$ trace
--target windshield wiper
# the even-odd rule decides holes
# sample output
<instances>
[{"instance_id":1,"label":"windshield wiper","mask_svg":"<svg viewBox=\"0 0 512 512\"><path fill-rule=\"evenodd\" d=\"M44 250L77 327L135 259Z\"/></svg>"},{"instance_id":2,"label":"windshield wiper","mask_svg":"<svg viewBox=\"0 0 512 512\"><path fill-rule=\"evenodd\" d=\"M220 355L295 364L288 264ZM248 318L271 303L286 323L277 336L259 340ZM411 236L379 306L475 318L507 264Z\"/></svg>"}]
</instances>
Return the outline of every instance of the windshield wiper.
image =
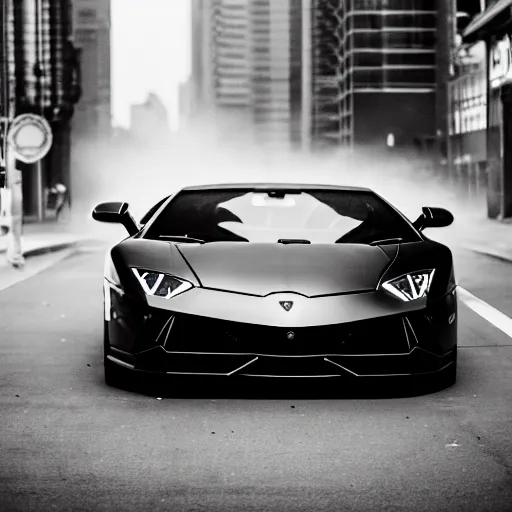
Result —
<instances>
[{"instance_id":1,"label":"windshield wiper","mask_svg":"<svg viewBox=\"0 0 512 512\"><path fill-rule=\"evenodd\" d=\"M387 238L389 239L385 239L374 241L369 244L370 246L383 245L399 244L402 242L403 238Z\"/></svg>"},{"instance_id":2,"label":"windshield wiper","mask_svg":"<svg viewBox=\"0 0 512 512\"><path fill-rule=\"evenodd\" d=\"M278 243L285 244L311 244L311 241L304 239L280 239L279 238Z\"/></svg>"},{"instance_id":3,"label":"windshield wiper","mask_svg":"<svg viewBox=\"0 0 512 512\"><path fill-rule=\"evenodd\" d=\"M183 242L194 243L198 243L202 244L206 243L204 240L190 237L186 236L164 235L160 235L159 237L160 239L164 239L170 241Z\"/></svg>"}]
</instances>

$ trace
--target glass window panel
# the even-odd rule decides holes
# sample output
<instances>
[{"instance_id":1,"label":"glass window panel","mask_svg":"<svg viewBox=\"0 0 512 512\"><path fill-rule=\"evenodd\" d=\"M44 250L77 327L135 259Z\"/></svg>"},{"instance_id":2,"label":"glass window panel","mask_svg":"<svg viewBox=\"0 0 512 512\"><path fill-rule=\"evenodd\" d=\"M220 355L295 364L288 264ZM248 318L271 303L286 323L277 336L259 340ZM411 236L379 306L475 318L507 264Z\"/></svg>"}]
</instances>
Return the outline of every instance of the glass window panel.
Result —
<instances>
[{"instance_id":1,"label":"glass window panel","mask_svg":"<svg viewBox=\"0 0 512 512\"><path fill-rule=\"evenodd\" d=\"M415 84L427 86L435 84L436 80L436 69L400 69L396 70L385 70L386 82L391 85L394 84Z\"/></svg>"},{"instance_id":2,"label":"glass window panel","mask_svg":"<svg viewBox=\"0 0 512 512\"><path fill-rule=\"evenodd\" d=\"M377 2L381 8L392 10L422 10L435 11L435 2L432 0L382 0Z\"/></svg>"},{"instance_id":3,"label":"glass window panel","mask_svg":"<svg viewBox=\"0 0 512 512\"><path fill-rule=\"evenodd\" d=\"M363 33L354 33L353 36L354 48L373 48L375 49L382 48L383 44L383 32L365 32Z\"/></svg>"},{"instance_id":4,"label":"glass window panel","mask_svg":"<svg viewBox=\"0 0 512 512\"><path fill-rule=\"evenodd\" d=\"M377 10L382 8L382 0L353 0L353 9L368 10Z\"/></svg>"},{"instance_id":5,"label":"glass window panel","mask_svg":"<svg viewBox=\"0 0 512 512\"><path fill-rule=\"evenodd\" d=\"M394 14L386 16L384 22L386 27L405 28L436 28L437 23L436 14L430 14L416 13L412 10L410 14Z\"/></svg>"},{"instance_id":6,"label":"glass window panel","mask_svg":"<svg viewBox=\"0 0 512 512\"><path fill-rule=\"evenodd\" d=\"M361 70L356 68L354 71L354 81L356 86L361 87L381 87L384 81L384 74L382 68L378 68L374 70Z\"/></svg>"},{"instance_id":7,"label":"glass window panel","mask_svg":"<svg viewBox=\"0 0 512 512\"><path fill-rule=\"evenodd\" d=\"M385 62L390 65L430 65L434 66L436 63L436 57L435 53L386 53L385 56Z\"/></svg>"},{"instance_id":8,"label":"glass window panel","mask_svg":"<svg viewBox=\"0 0 512 512\"><path fill-rule=\"evenodd\" d=\"M380 29L383 27L383 23L384 19L382 15L376 14L355 14L353 17L353 29Z\"/></svg>"},{"instance_id":9,"label":"glass window panel","mask_svg":"<svg viewBox=\"0 0 512 512\"><path fill-rule=\"evenodd\" d=\"M357 52L353 54L353 60L354 66L373 67L378 67L383 66L384 62L384 55L379 52Z\"/></svg>"},{"instance_id":10,"label":"glass window panel","mask_svg":"<svg viewBox=\"0 0 512 512\"><path fill-rule=\"evenodd\" d=\"M412 48L431 49L435 47L435 32L429 32L415 31L402 32L386 32L382 33L382 39L385 47L394 48Z\"/></svg>"}]
</instances>

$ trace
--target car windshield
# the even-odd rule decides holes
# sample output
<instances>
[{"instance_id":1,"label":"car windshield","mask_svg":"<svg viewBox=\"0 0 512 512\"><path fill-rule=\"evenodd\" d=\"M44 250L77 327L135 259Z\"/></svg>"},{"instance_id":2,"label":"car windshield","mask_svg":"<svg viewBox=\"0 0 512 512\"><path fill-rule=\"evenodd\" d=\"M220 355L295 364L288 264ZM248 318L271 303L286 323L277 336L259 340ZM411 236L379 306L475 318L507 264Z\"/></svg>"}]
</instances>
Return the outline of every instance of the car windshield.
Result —
<instances>
[{"instance_id":1,"label":"car windshield","mask_svg":"<svg viewBox=\"0 0 512 512\"><path fill-rule=\"evenodd\" d=\"M417 233L396 211L372 192L352 190L279 190L238 189L234 190L184 190L177 194L150 225L144 236L151 239L161 239L177 237L189 237L208 242L233 241L274 243L278 241L312 243L358 243L367 244L385 239L401 238L403 242L420 240Z\"/></svg>"}]
</instances>

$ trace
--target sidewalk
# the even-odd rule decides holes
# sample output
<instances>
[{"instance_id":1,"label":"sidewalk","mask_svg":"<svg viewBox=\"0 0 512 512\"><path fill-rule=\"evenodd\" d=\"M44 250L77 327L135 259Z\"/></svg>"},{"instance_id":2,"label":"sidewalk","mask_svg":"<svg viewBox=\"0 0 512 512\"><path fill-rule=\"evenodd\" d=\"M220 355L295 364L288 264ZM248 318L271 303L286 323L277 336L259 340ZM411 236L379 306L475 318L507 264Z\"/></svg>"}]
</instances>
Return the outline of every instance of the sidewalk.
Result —
<instances>
[{"instance_id":1,"label":"sidewalk","mask_svg":"<svg viewBox=\"0 0 512 512\"><path fill-rule=\"evenodd\" d=\"M86 235L78 234L72 231L66 223L51 222L39 223L35 223L25 224L23 227L22 248L23 253L26 258L49 252L65 249L75 245L80 242L89 238ZM0 236L0 258L1 260L7 249L7 236Z\"/></svg>"},{"instance_id":2,"label":"sidewalk","mask_svg":"<svg viewBox=\"0 0 512 512\"><path fill-rule=\"evenodd\" d=\"M457 216L452 226L446 228L434 229L429 229L425 231L426 236L432 239L449 246L451 248L463 248L478 253L494 257L505 261L512 262L512 220L507 220L502 222L486 218L479 214L472 216L462 216L457 220Z\"/></svg>"}]
</instances>

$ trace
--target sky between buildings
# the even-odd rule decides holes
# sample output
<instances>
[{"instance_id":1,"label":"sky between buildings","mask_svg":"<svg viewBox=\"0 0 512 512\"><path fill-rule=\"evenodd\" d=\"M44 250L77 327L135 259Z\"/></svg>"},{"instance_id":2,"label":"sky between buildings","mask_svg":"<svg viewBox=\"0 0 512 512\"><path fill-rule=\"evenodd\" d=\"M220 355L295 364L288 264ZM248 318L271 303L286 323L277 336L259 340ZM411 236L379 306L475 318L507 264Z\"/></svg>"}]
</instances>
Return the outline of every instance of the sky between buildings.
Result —
<instances>
[{"instance_id":1,"label":"sky between buildings","mask_svg":"<svg viewBox=\"0 0 512 512\"><path fill-rule=\"evenodd\" d=\"M172 127L176 129L178 116L179 84L188 78L190 71L190 0L112 0L112 24L111 28L112 48L112 74L113 118L116 125L129 127L129 109L131 104L144 101L148 92L153 92L160 96L168 109Z\"/></svg>"}]
</instances>

